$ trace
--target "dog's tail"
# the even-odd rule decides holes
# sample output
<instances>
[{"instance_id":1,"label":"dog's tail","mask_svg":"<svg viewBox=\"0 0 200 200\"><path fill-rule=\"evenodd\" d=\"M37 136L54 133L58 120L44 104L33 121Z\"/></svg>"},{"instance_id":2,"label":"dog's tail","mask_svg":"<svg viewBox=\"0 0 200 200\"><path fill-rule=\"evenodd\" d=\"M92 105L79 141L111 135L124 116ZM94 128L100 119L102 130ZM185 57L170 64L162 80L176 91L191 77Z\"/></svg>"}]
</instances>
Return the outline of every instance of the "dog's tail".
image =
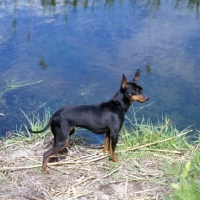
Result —
<instances>
[{"instance_id":1,"label":"dog's tail","mask_svg":"<svg viewBox=\"0 0 200 200\"><path fill-rule=\"evenodd\" d=\"M33 131L32 129L28 127L28 130L33 133L41 133L45 131L49 128L51 124L52 119L51 117L48 123L42 130L38 131Z\"/></svg>"}]
</instances>

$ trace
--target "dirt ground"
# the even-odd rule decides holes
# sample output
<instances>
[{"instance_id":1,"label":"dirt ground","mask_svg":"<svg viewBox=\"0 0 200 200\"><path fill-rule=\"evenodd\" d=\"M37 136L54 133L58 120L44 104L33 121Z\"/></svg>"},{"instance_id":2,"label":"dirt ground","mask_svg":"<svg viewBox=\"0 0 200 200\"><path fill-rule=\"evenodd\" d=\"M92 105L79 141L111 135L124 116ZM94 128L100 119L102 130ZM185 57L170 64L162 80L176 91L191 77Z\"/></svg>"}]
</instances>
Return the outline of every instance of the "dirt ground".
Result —
<instances>
[{"instance_id":1,"label":"dirt ground","mask_svg":"<svg viewBox=\"0 0 200 200\"><path fill-rule=\"evenodd\" d=\"M150 151L149 156L143 158L137 157L130 160L122 157L119 163L114 163L110 160L108 155L103 153L101 146L87 145L81 139L76 146L72 140L67 155L59 154L55 157L50 160L52 161L48 165L46 173L42 173L41 169L42 157L43 153L47 150L41 139L33 142L20 141L15 144L8 145L0 151L0 199L9 200L45 200L73 200L77 199L84 200L131 200L164 199L163 195L169 196L173 192L171 184L174 181L162 171L163 158Z\"/></svg>"}]
</instances>

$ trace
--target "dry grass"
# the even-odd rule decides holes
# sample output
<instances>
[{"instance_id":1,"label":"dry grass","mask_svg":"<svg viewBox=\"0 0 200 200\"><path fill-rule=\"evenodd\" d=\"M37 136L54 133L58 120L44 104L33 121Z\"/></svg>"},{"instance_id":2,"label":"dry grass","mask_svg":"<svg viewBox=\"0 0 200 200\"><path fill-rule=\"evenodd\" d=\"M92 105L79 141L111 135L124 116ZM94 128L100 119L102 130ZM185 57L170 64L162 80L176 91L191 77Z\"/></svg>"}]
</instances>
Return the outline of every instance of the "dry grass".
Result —
<instances>
[{"instance_id":1,"label":"dry grass","mask_svg":"<svg viewBox=\"0 0 200 200\"><path fill-rule=\"evenodd\" d=\"M173 190L170 184L174 181L171 176L166 174L163 169L163 164L166 160L173 165L174 162L184 158L190 154L185 151L165 151L157 152L146 149L140 150L143 148L147 148L148 144L138 150L134 149L133 159L128 159L122 155L126 152L121 152L120 163L115 163L111 162L108 155L103 153L101 146L89 146L84 143L84 140L79 140L79 142L71 142L67 155L59 154L52 158L52 162L48 164L47 173L41 173L42 154L46 149L41 139L32 142L22 141L9 145L2 144L3 147L0 153L0 199L12 199L21 200L25 199L38 200L44 199L65 200L77 199L84 200L92 200L96 199L105 200L113 200L117 199L130 200L164 199L163 195L168 196ZM145 152L145 156L141 156L141 151ZM130 148L126 153L132 153Z\"/></svg>"}]
</instances>

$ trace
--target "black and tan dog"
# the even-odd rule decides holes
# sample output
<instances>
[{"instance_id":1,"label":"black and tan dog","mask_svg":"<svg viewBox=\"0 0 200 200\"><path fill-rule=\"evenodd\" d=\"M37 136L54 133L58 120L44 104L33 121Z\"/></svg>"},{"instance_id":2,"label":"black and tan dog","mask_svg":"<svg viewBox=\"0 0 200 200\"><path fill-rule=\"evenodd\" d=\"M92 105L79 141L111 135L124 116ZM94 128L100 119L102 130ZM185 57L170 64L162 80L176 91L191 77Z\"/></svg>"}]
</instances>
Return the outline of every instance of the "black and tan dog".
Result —
<instances>
[{"instance_id":1,"label":"black and tan dog","mask_svg":"<svg viewBox=\"0 0 200 200\"><path fill-rule=\"evenodd\" d=\"M69 136L75 132L75 127L80 127L85 128L95 133L100 134L106 133L104 144L104 152L109 151L113 162L119 161L115 155L115 151L116 145L118 141L119 132L121 128L124 121L125 115L130 106L133 101L144 102L149 99L143 94L142 87L139 83L140 71L138 68L132 81L128 81L123 74L120 89L114 96L111 100L97 104L72 106L64 107L56 111L50 119L50 120L44 129L40 131L34 131L29 129L30 132L36 133L40 133L46 130L51 126L51 130L54 136L54 143L53 147L43 154L43 163L42 168L44 173L46 170L46 166L50 156L63 151L68 144Z\"/></svg>"}]
</instances>

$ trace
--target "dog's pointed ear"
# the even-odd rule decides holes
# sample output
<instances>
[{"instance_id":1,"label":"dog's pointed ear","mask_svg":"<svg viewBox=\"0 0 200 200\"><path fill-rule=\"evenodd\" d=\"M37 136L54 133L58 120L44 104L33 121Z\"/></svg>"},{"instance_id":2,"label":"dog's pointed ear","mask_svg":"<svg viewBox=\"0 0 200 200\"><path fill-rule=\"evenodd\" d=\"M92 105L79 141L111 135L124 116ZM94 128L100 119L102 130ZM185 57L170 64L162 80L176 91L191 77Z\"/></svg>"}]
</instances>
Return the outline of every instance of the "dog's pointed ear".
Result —
<instances>
[{"instance_id":1,"label":"dog's pointed ear","mask_svg":"<svg viewBox=\"0 0 200 200\"><path fill-rule=\"evenodd\" d=\"M134 77L133 80L134 81L138 82L140 77L140 70L139 68L136 72Z\"/></svg>"},{"instance_id":2,"label":"dog's pointed ear","mask_svg":"<svg viewBox=\"0 0 200 200\"><path fill-rule=\"evenodd\" d=\"M121 88L125 89L128 83L127 79L124 74L122 75Z\"/></svg>"}]
</instances>

